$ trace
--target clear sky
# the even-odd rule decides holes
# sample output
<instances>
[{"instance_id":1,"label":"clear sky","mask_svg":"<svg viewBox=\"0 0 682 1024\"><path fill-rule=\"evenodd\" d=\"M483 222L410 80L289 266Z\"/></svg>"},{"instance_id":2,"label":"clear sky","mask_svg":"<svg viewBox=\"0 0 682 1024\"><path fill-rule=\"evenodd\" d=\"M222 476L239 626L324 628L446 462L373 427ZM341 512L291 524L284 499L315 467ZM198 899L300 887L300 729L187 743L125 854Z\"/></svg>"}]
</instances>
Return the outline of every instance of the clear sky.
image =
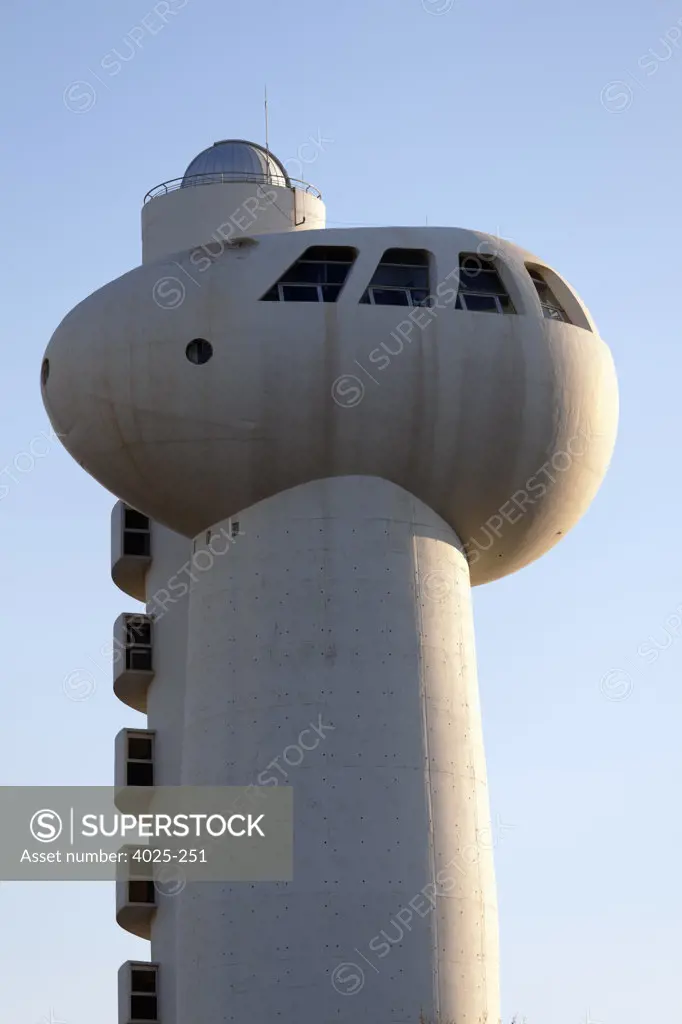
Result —
<instances>
[{"instance_id":1,"label":"clear sky","mask_svg":"<svg viewBox=\"0 0 682 1024\"><path fill-rule=\"evenodd\" d=\"M681 224L682 4L662 0L575 0L570 5L534 0L349 0L292 6L272 0L171 0L165 25L149 0L101 5L74 0L50 4L26 0L3 11L1 210L4 364L0 425L3 700L0 721L0 784L111 784L115 732L144 721L113 698L110 667L98 654L118 614L132 606L109 582L109 514L113 499L55 443L31 465L41 431L50 432L37 385L42 352L60 318L84 296L140 262L139 207L148 188L181 174L191 157L218 138L263 138L262 93L268 81L271 149L323 191L330 224L428 224L468 226L509 237L558 268L584 297L617 361L622 403L620 436L611 470L587 517L555 550L524 572L475 591L478 654L493 813L501 826L496 857L500 904L505 1024L515 1012L532 1024L640 1024L681 1019L679 960L682 944L679 796L682 644L664 625L682 604L676 519L680 505L680 259L674 246ZM116 928L112 884L0 885L0 1022L116 1024L116 971L122 960L147 956L147 945ZM87 701L68 700L61 681L79 667L91 673L96 688ZM666 648L642 658L637 649L646 642Z\"/></svg>"}]
</instances>

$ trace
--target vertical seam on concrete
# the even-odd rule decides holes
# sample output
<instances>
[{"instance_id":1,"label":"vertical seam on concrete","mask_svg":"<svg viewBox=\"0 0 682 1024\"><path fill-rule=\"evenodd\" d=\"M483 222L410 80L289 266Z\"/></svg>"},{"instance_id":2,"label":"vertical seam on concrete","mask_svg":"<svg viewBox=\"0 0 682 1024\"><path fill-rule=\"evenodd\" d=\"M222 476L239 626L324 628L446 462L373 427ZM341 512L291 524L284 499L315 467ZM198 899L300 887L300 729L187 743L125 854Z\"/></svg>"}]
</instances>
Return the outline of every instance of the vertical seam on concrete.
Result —
<instances>
[{"instance_id":1,"label":"vertical seam on concrete","mask_svg":"<svg viewBox=\"0 0 682 1024\"><path fill-rule=\"evenodd\" d=\"M436 873L434 831L434 820L431 781L431 763L428 730L428 717L424 679L423 650L423 619L421 603L422 595L418 548L414 527L414 503L410 502L411 515L410 519L415 587L415 611L418 634L418 653L419 689L422 720L422 728L425 762L425 774L424 781L429 822L428 827L428 843L429 859L434 885L436 884ZM436 891L434 888L433 925L431 931L434 954L433 961L433 996L436 1021L440 1021L440 971L438 925L438 907Z\"/></svg>"}]
</instances>

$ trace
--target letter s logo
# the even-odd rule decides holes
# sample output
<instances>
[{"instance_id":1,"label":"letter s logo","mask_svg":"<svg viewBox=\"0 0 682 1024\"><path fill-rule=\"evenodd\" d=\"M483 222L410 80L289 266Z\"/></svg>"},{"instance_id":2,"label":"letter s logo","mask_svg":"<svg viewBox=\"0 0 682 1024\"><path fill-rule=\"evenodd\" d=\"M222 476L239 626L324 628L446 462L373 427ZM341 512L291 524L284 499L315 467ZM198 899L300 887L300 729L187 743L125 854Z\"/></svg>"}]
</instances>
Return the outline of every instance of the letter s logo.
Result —
<instances>
[{"instance_id":1,"label":"letter s logo","mask_svg":"<svg viewBox=\"0 0 682 1024\"><path fill-rule=\"evenodd\" d=\"M63 826L60 816L54 811L48 809L44 809L35 813L31 819L30 824L30 831L33 837L38 841L44 843L49 843L53 842L60 836Z\"/></svg>"}]
</instances>

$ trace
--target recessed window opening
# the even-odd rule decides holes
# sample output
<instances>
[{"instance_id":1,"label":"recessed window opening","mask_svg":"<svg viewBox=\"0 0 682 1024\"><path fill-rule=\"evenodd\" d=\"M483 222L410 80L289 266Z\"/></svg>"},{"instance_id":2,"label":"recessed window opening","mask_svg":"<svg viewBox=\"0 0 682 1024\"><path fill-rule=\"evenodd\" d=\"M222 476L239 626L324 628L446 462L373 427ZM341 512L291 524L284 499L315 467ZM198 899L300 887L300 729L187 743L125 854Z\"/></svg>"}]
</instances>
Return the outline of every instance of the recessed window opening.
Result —
<instances>
[{"instance_id":1,"label":"recessed window opening","mask_svg":"<svg viewBox=\"0 0 682 1024\"><path fill-rule=\"evenodd\" d=\"M138 1024L138 1022L158 1022L157 967L150 968L132 967L131 971L130 990L130 1018L131 1024Z\"/></svg>"},{"instance_id":2,"label":"recessed window opening","mask_svg":"<svg viewBox=\"0 0 682 1024\"><path fill-rule=\"evenodd\" d=\"M149 557L151 545L150 531L134 531L126 530L124 533L124 546L123 551L124 555L133 556Z\"/></svg>"},{"instance_id":3,"label":"recessed window opening","mask_svg":"<svg viewBox=\"0 0 682 1024\"><path fill-rule=\"evenodd\" d=\"M151 548L151 531L149 518L136 510L124 505L123 516L123 555L149 557Z\"/></svg>"},{"instance_id":4,"label":"recessed window opening","mask_svg":"<svg viewBox=\"0 0 682 1024\"><path fill-rule=\"evenodd\" d=\"M126 620L126 644L129 646L141 645L146 646L151 646L151 619L147 616L129 616Z\"/></svg>"},{"instance_id":5,"label":"recessed window opening","mask_svg":"<svg viewBox=\"0 0 682 1024\"><path fill-rule=\"evenodd\" d=\"M459 291L454 308L471 311L515 314L515 309L505 286L500 277L494 258L476 253L461 253L459 265Z\"/></svg>"},{"instance_id":6,"label":"recessed window opening","mask_svg":"<svg viewBox=\"0 0 682 1024\"><path fill-rule=\"evenodd\" d=\"M149 530L149 518L131 507L126 506L124 510L124 528L127 530Z\"/></svg>"},{"instance_id":7,"label":"recessed window opening","mask_svg":"<svg viewBox=\"0 0 682 1024\"><path fill-rule=\"evenodd\" d=\"M317 302L336 302L340 294L357 254L356 250L350 247L330 246L315 246L307 249L303 254L262 297L262 301Z\"/></svg>"},{"instance_id":8,"label":"recessed window opening","mask_svg":"<svg viewBox=\"0 0 682 1024\"><path fill-rule=\"evenodd\" d=\"M562 321L567 323L571 322L569 317L552 290L539 269L528 267L529 273L539 296L544 318Z\"/></svg>"},{"instance_id":9,"label":"recessed window opening","mask_svg":"<svg viewBox=\"0 0 682 1024\"><path fill-rule=\"evenodd\" d=\"M126 785L133 787L154 787L154 776L153 763L143 762L135 762L131 761L127 763L126 776Z\"/></svg>"},{"instance_id":10,"label":"recessed window opening","mask_svg":"<svg viewBox=\"0 0 682 1024\"><path fill-rule=\"evenodd\" d=\"M41 383L44 388L49 378L50 366L49 361L46 357L43 361L41 368Z\"/></svg>"},{"instance_id":11,"label":"recessed window opening","mask_svg":"<svg viewBox=\"0 0 682 1024\"><path fill-rule=\"evenodd\" d=\"M153 880L131 880L128 884L128 903L147 904L154 905L156 901L155 894L155 885Z\"/></svg>"},{"instance_id":12,"label":"recessed window opening","mask_svg":"<svg viewBox=\"0 0 682 1024\"><path fill-rule=\"evenodd\" d=\"M429 253L423 250L394 248L385 251L368 287L359 301L364 304L402 306L421 306L426 304L429 297Z\"/></svg>"},{"instance_id":13,"label":"recessed window opening","mask_svg":"<svg viewBox=\"0 0 682 1024\"><path fill-rule=\"evenodd\" d=\"M126 779L126 786L154 786L154 739L152 734L129 734L127 738Z\"/></svg>"},{"instance_id":14,"label":"recessed window opening","mask_svg":"<svg viewBox=\"0 0 682 1024\"><path fill-rule=\"evenodd\" d=\"M153 741L151 736L141 735L130 735L128 738L128 755L129 759L145 761L151 761L153 756Z\"/></svg>"},{"instance_id":15,"label":"recessed window opening","mask_svg":"<svg viewBox=\"0 0 682 1024\"><path fill-rule=\"evenodd\" d=\"M133 671L152 671L152 653L151 620L148 616L128 616L125 623L125 643L126 669Z\"/></svg>"}]
</instances>

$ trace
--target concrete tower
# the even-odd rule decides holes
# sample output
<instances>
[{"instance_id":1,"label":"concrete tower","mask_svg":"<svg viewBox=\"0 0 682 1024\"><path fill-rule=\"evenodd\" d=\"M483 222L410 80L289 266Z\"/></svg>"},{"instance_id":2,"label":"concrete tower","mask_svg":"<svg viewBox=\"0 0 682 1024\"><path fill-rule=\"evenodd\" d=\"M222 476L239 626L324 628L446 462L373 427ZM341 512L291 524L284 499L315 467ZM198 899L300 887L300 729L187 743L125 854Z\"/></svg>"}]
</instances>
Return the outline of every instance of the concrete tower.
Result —
<instances>
[{"instance_id":1,"label":"concrete tower","mask_svg":"<svg viewBox=\"0 0 682 1024\"><path fill-rule=\"evenodd\" d=\"M489 809L469 589L514 572L549 550L584 514L606 471L617 431L617 389L611 356L585 306L556 270L514 245L471 230L440 228L325 229L325 208L314 188L291 179L272 154L249 142L219 142L192 161L184 177L151 190L142 209L143 264L94 293L66 316L50 341L42 367L43 397L51 420L73 458L121 500L113 511L113 577L124 592L147 603L148 618L116 623L125 655L114 667L119 697L148 716L148 730L127 730L118 740L117 781L206 785L291 784L295 791L295 878L290 884L196 884L152 907L119 889L118 920L151 941L151 962L121 969L120 1021L157 1020L162 1024L359 1024L417 1024L420 1013L444 1024L497 1024L500 1017L497 918Z\"/></svg>"}]
</instances>

